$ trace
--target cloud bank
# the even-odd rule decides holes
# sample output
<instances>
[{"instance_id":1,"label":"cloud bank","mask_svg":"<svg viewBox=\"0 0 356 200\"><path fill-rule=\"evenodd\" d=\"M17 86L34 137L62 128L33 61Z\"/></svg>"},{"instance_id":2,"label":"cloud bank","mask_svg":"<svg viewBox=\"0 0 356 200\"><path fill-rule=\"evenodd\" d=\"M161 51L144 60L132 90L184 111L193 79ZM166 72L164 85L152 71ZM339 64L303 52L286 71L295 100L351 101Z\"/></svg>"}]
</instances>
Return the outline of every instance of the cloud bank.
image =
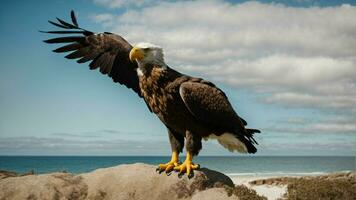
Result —
<instances>
[{"instance_id":1,"label":"cloud bank","mask_svg":"<svg viewBox=\"0 0 356 200\"><path fill-rule=\"evenodd\" d=\"M337 113L343 117L351 119L349 124L337 125L345 127L339 128L335 126L328 130L347 129L356 132L355 125L356 121L352 117L356 112L356 65L356 7L347 4L331 7L289 7L285 5L273 3L247 2L239 4L235 4L222 1L187 1L183 2L167 2L153 5L139 9L129 9L119 16L108 13L103 13L92 16L94 20L103 24L105 28L123 36L133 43L148 41L164 47L167 62L171 66L187 73L199 74L211 80L226 84L236 88L247 88L262 96L261 102L295 108L311 108L322 112ZM320 124L312 129L323 129L327 124ZM106 3L109 7L113 7L110 3Z\"/></svg>"},{"instance_id":2,"label":"cloud bank","mask_svg":"<svg viewBox=\"0 0 356 200\"><path fill-rule=\"evenodd\" d=\"M111 139L84 140L79 138L45 137L0 137L0 155L85 155L165 155L169 155L170 147L168 141L156 140L143 140ZM319 141L297 142L292 144L283 142L272 142L260 144L262 148L259 155L267 154L272 151L276 155L284 155L293 154L293 151L288 153L288 150L301 150L308 151L308 155L319 154L336 154L341 151L348 151L347 155L353 155L349 152L355 152L356 146L350 141L347 142L343 141L317 142ZM204 142L204 148L200 155L235 155L229 152L216 142Z\"/></svg>"}]
</instances>

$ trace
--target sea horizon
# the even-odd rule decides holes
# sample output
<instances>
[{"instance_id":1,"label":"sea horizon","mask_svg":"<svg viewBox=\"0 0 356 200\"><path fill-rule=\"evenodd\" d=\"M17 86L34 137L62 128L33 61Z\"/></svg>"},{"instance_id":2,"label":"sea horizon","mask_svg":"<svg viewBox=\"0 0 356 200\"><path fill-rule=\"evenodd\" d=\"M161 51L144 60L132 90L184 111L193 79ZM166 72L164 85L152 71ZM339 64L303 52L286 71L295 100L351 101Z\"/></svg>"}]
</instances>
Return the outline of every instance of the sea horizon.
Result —
<instances>
[{"instance_id":1,"label":"sea horizon","mask_svg":"<svg viewBox=\"0 0 356 200\"><path fill-rule=\"evenodd\" d=\"M261 155L255 156L210 156L204 155L193 159L203 168L207 168L225 173L229 176L293 176L316 175L335 172L344 172L356 170L356 156L283 156L279 155L273 156L265 156ZM19 173L24 173L32 171L37 174L49 173L65 171L71 173L86 173L101 168L111 167L123 164L143 163L147 164L156 165L167 162L171 156L141 156L137 155L131 156L111 156L107 155L103 156L96 155L92 156L84 155L62 155L0 155L0 170L12 171ZM184 156L180 158L183 160Z\"/></svg>"},{"instance_id":2,"label":"sea horizon","mask_svg":"<svg viewBox=\"0 0 356 200\"><path fill-rule=\"evenodd\" d=\"M88 155L83 155L77 154L69 155L63 154L65 155L53 155L47 154L49 155L43 154L45 155L31 154L27 154L29 155L23 154L14 155L8 154L3 154L5 155L0 155L0 157L24 157L28 156L41 157L170 157L170 155ZM243 155L245 154L240 154L238 155L200 155L197 157L351 157L356 158L356 156L348 155L253 155L249 154ZM179 156L181 157L185 157L185 155L183 154Z\"/></svg>"}]
</instances>

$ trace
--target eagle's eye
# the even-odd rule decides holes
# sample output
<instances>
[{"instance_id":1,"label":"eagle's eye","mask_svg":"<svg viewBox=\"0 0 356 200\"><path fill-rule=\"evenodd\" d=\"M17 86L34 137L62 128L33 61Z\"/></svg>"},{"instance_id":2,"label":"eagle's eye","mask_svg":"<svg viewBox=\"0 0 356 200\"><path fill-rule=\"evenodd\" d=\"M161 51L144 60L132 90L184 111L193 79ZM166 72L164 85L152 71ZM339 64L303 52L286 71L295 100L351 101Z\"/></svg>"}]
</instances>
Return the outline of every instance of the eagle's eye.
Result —
<instances>
[{"instance_id":1,"label":"eagle's eye","mask_svg":"<svg viewBox=\"0 0 356 200\"><path fill-rule=\"evenodd\" d=\"M145 53L149 51L151 49L147 47L148 48L142 48L142 49Z\"/></svg>"}]
</instances>

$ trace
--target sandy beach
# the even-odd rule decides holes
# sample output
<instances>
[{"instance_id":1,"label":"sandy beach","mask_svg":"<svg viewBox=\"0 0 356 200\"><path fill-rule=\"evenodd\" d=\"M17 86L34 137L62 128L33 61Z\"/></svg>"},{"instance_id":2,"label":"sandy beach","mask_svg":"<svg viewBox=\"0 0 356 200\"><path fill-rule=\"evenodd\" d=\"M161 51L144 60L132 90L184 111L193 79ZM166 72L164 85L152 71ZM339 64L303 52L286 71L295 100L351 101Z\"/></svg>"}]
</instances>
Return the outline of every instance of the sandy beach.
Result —
<instances>
[{"instance_id":1,"label":"sandy beach","mask_svg":"<svg viewBox=\"0 0 356 200\"><path fill-rule=\"evenodd\" d=\"M231 178L235 185L244 185L256 191L258 195L264 196L268 198L268 200L275 200L283 196L287 191L287 185L253 185L249 183L252 181L259 180L263 179L276 178L280 176L228 176Z\"/></svg>"}]
</instances>

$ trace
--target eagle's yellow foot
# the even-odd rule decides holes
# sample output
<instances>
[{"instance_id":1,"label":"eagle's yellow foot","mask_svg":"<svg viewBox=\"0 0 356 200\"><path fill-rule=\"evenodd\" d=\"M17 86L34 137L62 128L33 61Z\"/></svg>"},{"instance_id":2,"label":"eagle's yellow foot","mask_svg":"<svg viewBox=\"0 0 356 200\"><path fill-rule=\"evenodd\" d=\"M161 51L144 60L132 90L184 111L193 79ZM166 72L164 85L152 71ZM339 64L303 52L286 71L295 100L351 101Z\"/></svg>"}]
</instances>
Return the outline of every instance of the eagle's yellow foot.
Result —
<instances>
[{"instance_id":1,"label":"eagle's yellow foot","mask_svg":"<svg viewBox=\"0 0 356 200\"><path fill-rule=\"evenodd\" d=\"M199 169L200 168L199 164L194 164L192 161L192 154L188 152L187 154L187 158L186 159L181 165L174 167L174 170L179 171L178 177L182 176L185 172L187 174L188 178L190 178L194 176L194 174L193 170Z\"/></svg>"},{"instance_id":2,"label":"eagle's yellow foot","mask_svg":"<svg viewBox=\"0 0 356 200\"><path fill-rule=\"evenodd\" d=\"M156 170L157 171L160 173L164 171L165 171L167 175L170 175L170 172L173 171L174 167L179 166L178 152L177 154L177 152L173 152L172 155L172 160L165 164L159 164L159 165Z\"/></svg>"},{"instance_id":3,"label":"eagle's yellow foot","mask_svg":"<svg viewBox=\"0 0 356 200\"><path fill-rule=\"evenodd\" d=\"M159 164L158 168L155 170L158 171L160 173L164 171L168 174L171 175L169 174L172 170L173 172L174 167L178 166L179 165L178 162L173 162L171 161L165 164Z\"/></svg>"}]
</instances>

